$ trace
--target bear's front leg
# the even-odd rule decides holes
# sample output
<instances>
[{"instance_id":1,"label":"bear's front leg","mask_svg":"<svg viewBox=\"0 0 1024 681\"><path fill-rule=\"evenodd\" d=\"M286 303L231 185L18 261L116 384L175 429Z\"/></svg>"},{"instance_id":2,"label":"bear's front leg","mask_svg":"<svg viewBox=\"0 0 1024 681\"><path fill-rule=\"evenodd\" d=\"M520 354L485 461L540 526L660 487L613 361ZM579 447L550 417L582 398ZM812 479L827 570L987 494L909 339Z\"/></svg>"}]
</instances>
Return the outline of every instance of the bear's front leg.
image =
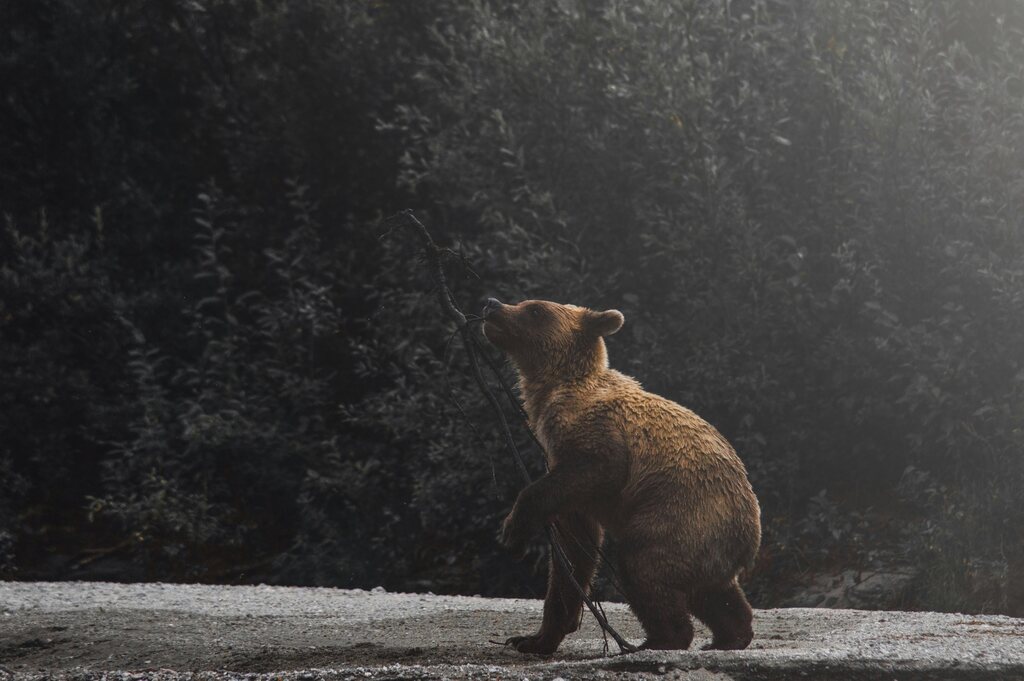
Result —
<instances>
[{"instance_id":1,"label":"bear's front leg","mask_svg":"<svg viewBox=\"0 0 1024 681\"><path fill-rule=\"evenodd\" d=\"M542 524L532 518L529 511L524 511L518 503L504 519L498 534L498 541L518 557L522 557L525 553L526 545L529 539L542 528Z\"/></svg>"},{"instance_id":2,"label":"bear's front leg","mask_svg":"<svg viewBox=\"0 0 1024 681\"><path fill-rule=\"evenodd\" d=\"M606 485L600 474L600 467L592 467L578 464L560 465L529 485L521 491L512 510L504 520L498 538L501 543L518 555L522 554L529 539L557 516L581 510L588 500L602 498L607 494Z\"/></svg>"},{"instance_id":3,"label":"bear's front leg","mask_svg":"<svg viewBox=\"0 0 1024 681\"><path fill-rule=\"evenodd\" d=\"M510 637L505 643L520 652L547 655L553 653L567 634L574 632L578 628L582 611L583 600L559 561L550 556L549 561L549 578L542 623L536 634ZM573 574L584 592L589 594L589 589L597 567L598 550L603 540L603 531L598 523L580 514L571 513L560 516L556 521L557 532L572 568Z\"/></svg>"},{"instance_id":4,"label":"bear's front leg","mask_svg":"<svg viewBox=\"0 0 1024 681\"><path fill-rule=\"evenodd\" d=\"M526 545L530 538L537 534L555 514L554 508L557 502L552 493L552 482L555 477L553 473L549 473L522 489L511 511L504 520L498 535L498 541L516 555L521 557L525 551Z\"/></svg>"}]
</instances>

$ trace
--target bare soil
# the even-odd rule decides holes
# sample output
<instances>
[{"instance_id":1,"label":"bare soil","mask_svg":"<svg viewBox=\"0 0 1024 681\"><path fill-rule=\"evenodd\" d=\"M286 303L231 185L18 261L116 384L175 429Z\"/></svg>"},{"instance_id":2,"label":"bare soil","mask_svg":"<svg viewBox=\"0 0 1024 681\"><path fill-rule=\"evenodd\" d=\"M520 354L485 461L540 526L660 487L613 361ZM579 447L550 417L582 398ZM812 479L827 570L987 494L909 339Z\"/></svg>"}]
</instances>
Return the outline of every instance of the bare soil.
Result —
<instances>
[{"instance_id":1,"label":"bare soil","mask_svg":"<svg viewBox=\"0 0 1024 681\"><path fill-rule=\"evenodd\" d=\"M689 679L770 679L775 678L1024 679L1024 620L997 616L792 608L756 611L756 639L748 650L739 652L697 651L709 634L700 627L692 651L612 655L591 617L551 658L524 656L499 644L510 635L533 632L540 621L541 601L402 594L332 589L78 582L54 583L0 582L0 678L7 674L23 678L235 678L260 674L299 678L572 678L672 676ZM624 605L606 604L609 619L630 641L642 641L642 630Z\"/></svg>"}]
</instances>

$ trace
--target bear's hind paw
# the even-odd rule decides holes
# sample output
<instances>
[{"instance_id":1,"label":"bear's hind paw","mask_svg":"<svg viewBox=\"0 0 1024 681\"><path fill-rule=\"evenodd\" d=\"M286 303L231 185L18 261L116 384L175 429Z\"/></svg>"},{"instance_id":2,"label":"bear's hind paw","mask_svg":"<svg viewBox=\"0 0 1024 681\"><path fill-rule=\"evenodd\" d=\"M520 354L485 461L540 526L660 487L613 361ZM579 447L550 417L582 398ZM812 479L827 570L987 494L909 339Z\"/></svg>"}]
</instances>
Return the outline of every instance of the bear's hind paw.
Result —
<instances>
[{"instance_id":1,"label":"bear's hind paw","mask_svg":"<svg viewBox=\"0 0 1024 681\"><path fill-rule=\"evenodd\" d=\"M555 652L560 642L538 633L538 634L511 637L506 640L505 645L515 648L518 652L532 654L545 655L549 655Z\"/></svg>"}]
</instances>

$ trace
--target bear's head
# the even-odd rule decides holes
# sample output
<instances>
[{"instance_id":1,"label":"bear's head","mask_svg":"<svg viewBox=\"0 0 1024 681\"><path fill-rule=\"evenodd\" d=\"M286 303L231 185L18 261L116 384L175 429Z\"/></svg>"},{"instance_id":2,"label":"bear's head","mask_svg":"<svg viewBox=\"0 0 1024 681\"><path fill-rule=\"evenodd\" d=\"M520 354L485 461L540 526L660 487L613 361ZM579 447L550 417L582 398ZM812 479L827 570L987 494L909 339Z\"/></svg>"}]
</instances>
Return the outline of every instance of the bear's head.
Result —
<instances>
[{"instance_id":1,"label":"bear's head","mask_svg":"<svg viewBox=\"0 0 1024 681\"><path fill-rule=\"evenodd\" d=\"M596 311L582 307L538 300L527 300L514 305L504 304L491 297L484 309L484 335L493 344L508 354L524 379L532 381L567 380L582 378L593 371L605 369L608 365L603 337L614 333L620 329L624 321L622 313L616 310Z\"/></svg>"}]
</instances>

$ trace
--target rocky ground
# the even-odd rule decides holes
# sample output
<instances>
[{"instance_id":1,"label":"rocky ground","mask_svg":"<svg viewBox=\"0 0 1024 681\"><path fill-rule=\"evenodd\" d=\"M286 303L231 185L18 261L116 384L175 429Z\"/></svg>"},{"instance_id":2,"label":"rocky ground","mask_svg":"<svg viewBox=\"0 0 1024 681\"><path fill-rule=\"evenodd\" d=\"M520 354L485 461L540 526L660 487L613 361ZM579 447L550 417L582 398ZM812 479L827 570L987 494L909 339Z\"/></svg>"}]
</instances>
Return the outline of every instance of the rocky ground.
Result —
<instances>
[{"instance_id":1,"label":"rocky ground","mask_svg":"<svg viewBox=\"0 0 1024 681\"><path fill-rule=\"evenodd\" d=\"M697 652L708 632L699 628L693 651L606 655L600 631L588 616L581 631L568 639L552 659L523 656L496 643L510 635L532 631L540 620L541 602L529 600L491 599L329 589L78 582L56 583L0 582L0 678L221 679L247 678L342 679L512 678L516 679L643 678L654 676L723 681L730 679L1024 679L1024 620L997 616L793 608L756 612L756 638L749 650L737 652ZM643 639L639 626L624 606L609 603L606 608L612 624L635 643Z\"/></svg>"}]
</instances>

